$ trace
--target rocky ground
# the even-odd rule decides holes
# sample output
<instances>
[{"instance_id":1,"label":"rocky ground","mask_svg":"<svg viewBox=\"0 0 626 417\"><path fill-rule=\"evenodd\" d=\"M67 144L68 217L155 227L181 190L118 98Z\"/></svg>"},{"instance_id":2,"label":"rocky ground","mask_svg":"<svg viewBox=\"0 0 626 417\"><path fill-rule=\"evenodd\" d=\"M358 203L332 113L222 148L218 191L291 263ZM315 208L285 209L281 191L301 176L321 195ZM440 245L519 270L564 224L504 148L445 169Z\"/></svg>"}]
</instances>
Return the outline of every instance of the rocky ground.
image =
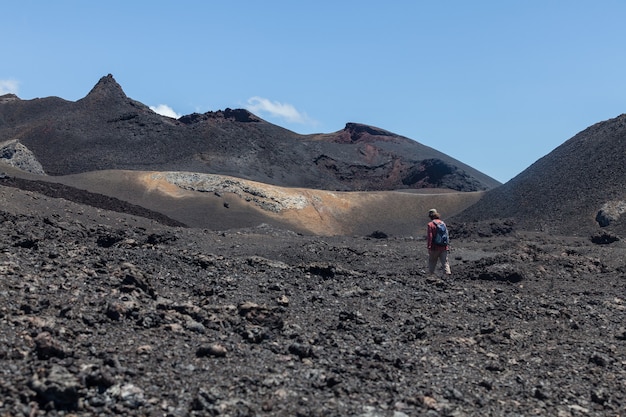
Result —
<instances>
[{"instance_id":1,"label":"rocky ground","mask_svg":"<svg viewBox=\"0 0 626 417\"><path fill-rule=\"evenodd\" d=\"M104 416L113 414L143 416L479 416L491 415L618 416L626 409L626 247L622 241L596 245L587 237L562 237L516 231L513 225L497 221L482 226L453 225L452 278L429 277L425 272L426 254L421 236L398 238L380 232L368 237L313 237L267 227L219 232L166 226L157 222L28 194L45 212L32 212L6 202L0 213L0 416Z\"/></svg>"}]
</instances>

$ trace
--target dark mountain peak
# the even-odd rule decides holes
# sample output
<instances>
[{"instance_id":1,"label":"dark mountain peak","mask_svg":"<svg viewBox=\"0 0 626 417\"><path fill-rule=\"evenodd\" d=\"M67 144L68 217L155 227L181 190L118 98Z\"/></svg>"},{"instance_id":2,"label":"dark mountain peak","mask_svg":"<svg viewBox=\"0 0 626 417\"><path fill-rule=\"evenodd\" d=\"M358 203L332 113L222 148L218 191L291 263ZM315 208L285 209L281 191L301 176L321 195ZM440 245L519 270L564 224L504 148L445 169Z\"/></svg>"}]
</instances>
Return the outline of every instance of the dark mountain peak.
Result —
<instances>
[{"instance_id":1,"label":"dark mountain peak","mask_svg":"<svg viewBox=\"0 0 626 417\"><path fill-rule=\"evenodd\" d=\"M101 77L101 78L90 92L89 95L94 94L120 94L126 97L126 96L121 87L114 78L111 74L107 74L109 75Z\"/></svg>"},{"instance_id":2,"label":"dark mountain peak","mask_svg":"<svg viewBox=\"0 0 626 417\"><path fill-rule=\"evenodd\" d=\"M0 98L0 104L3 103L11 102L15 101L19 101L20 99L17 95L9 93L10 94L1 95Z\"/></svg>"},{"instance_id":3,"label":"dark mountain peak","mask_svg":"<svg viewBox=\"0 0 626 417\"><path fill-rule=\"evenodd\" d=\"M386 130L371 126L363 124L351 122L347 122L344 130L355 136L360 137L366 134L377 136L397 136L397 135Z\"/></svg>"},{"instance_id":4,"label":"dark mountain peak","mask_svg":"<svg viewBox=\"0 0 626 417\"><path fill-rule=\"evenodd\" d=\"M626 234L626 197L623 186L626 175L626 114L615 118L597 123L580 132L540 159L507 183L490 191L478 202L454 219L460 222L481 221L496 218L514 219L520 229L575 234L589 233L607 225L597 220L605 217L603 213L612 211L614 220L611 224L612 231Z\"/></svg>"},{"instance_id":5,"label":"dark mountain peak","mask_svg":"<svg viewBox=\"0 0 626 417\"><path fill-rule=\"evenodd\" d=\"M364 143L379 142L383 141L387 142L391 141L396 142L401 142L407 139L386 130L368 125L358 123L348 122L343 130L330 135L330 141L341 143L356 143L360 142Z\"/></svg>"},{"instance_id":6,"label":"dark mountain peak","mask_svg":"<svg viewBox=\"0 0 626 417\"><path fill-rule=\"evenodd\" d=\"M129 101L121 86L116 81L110 73L106 76L102 77L83 100L101 102L114 102Z\"/></svg>"},{"instance_id":7,"label":"dark mountain peak","mask_svg":"<svg viewBox=\"0 0 626 417\"><path fill-rule=\"evenodd\" d=\"M108 74L107 76L102 77L87 95L82 99L76 102L86 106L91 111L96 110L100 113L118 114L138 111L145 114L152 114L153 112L145 105L128 97L112 75Z\"/></svg>"}]
</instances>

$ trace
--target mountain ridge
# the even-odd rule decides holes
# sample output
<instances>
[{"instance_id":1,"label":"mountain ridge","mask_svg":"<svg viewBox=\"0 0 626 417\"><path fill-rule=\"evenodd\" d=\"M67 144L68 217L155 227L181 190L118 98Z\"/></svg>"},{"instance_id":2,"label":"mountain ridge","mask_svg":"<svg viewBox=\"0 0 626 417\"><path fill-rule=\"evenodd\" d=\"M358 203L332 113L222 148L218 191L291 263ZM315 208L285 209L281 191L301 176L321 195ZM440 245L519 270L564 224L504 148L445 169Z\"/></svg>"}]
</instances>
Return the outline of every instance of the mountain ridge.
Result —
<instances>
[{"instance_id":1,"label":"mountain ridge","mask_svg":"<svg viewBox=\"0 0 626 417\"><path fill-rule=\"evenodd\" d=\"M596 232L626 234L626 221L620 217L626 212L626 193L622 185L626 182L626 165L623 160L626 153L626 113L614 118L593 124L580 132L537 161L505 184L487 192L481 200L454 217L458 222L472 222L504 217L513 219L522 229L576 235Z\"/></svg>"},{"instance_id":2,"label":"mountain ridge","mask_svg":"<svg viewBox=\"0 0 626 417\"><path fill-rule=\"evenodd\" d=\"M459 191L480 191L499 186L499 182L455 159L415 141L375 127L348 122L343 130L328 134L301 135L270 123L243 109L230 109L184 116L177 120L156 114L145 105L128 97L111 74L101 78L85 97L73 103L61 99L5 100L0 107L0 142L16 139L34 154L46 173L53 175L68 175L92 170L127 169L186 171L230 175L275 185L349 191L433 188L447 188Z\"/></svg>"}]
</instances>

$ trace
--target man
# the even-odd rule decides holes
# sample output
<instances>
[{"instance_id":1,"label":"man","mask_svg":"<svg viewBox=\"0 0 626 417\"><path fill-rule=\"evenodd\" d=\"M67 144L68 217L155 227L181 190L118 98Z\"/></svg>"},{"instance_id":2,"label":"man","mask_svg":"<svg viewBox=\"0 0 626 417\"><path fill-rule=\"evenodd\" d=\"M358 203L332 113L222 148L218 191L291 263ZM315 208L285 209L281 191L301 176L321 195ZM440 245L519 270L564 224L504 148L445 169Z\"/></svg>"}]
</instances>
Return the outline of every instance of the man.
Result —
<instances>
[{"instance_id":1,"label":"man","mask_svg":"<svg viewBox=\"0 0 626 417\"><path fill-rule=\"evenodd\" d=\"M429 254L428 264L429 272L431 275L435 273L437 262L440 262L443 270L446 275L451 275L450 266L448 260L449 245L448 241L447 228L446 228L444 244L436 244L437 238L436 239L437 234L438 224L442 224L445 228L445 223L440 218L440 216L436 209L430 209L428 215L431 220L427 226L427 246Z\"/></svg>"}]
</instances>

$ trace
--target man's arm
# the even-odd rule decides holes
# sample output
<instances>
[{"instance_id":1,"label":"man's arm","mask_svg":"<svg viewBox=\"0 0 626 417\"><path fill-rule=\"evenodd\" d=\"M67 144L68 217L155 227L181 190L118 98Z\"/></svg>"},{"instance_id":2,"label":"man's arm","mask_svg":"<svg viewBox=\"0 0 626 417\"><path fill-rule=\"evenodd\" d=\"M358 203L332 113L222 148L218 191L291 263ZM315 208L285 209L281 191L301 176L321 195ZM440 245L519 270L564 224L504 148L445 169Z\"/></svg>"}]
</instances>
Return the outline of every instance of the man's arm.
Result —
<instances>
[{"instance_id":1,"label":"man's arm","mask_svg":"<svg viewBox=\"0 0 626 417\"><path fill-rule=\"evenodd\" d=\"M433 222L429 222L427 226L427 247L429 251L432 247L432 243L434 231Z\"/></svg>"}]
</instances>

